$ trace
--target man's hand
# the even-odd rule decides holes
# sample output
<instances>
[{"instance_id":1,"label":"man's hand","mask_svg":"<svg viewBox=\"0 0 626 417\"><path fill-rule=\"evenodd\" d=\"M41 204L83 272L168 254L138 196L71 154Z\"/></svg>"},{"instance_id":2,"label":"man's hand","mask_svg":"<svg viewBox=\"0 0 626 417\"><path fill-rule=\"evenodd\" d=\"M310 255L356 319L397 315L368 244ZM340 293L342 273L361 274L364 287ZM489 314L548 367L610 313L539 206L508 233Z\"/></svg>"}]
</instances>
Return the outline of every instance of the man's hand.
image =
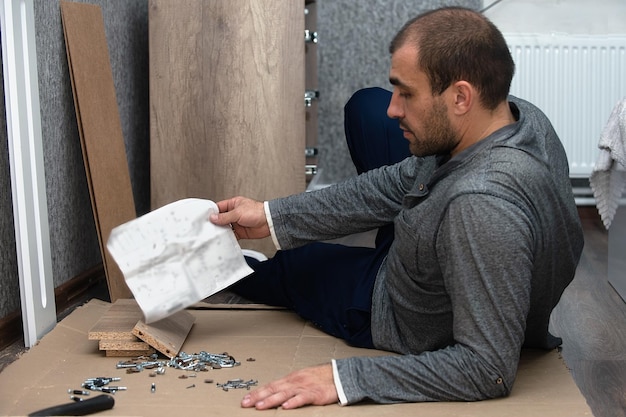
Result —
<instances>
[{"instance_id":1,"label":"man's hand","mask_svg":"<svg viewBox=\"0 0 626 417\"><path fill-rule=\"evenodd\" d=\"M270 232L262 202L242 197L235 197L230 199L221 201L216 203L220 213L210 215L209 219L213 224L224 226L231 225L237 239L260 239L269 236Z\"/></svg>"},{"instance_id":2,"label":"man's hand","mask_svg":"<svg viewBox=\"0 0 626 417\"><path fill-rule=\"evenodd\" d=\"M241 405L246 408L254 407L259 410L280 407L284 409L293 409L308 405L326 405L338 402L338 396L334 382L331 363L311 368L307 368L293 372L285 377L270 383L255 390L243 398Z\"/></svg>"}]
</instances>

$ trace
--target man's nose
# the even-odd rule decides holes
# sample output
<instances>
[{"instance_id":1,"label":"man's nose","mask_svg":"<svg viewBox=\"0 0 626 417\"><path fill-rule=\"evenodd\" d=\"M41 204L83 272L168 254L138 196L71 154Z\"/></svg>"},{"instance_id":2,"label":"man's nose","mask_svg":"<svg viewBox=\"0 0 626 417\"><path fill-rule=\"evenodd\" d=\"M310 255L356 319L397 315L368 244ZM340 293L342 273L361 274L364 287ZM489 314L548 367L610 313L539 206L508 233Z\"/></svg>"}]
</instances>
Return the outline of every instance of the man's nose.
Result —
<instances>
[{"instance_id":1,"label":"man's nose","mask_svg":"<svg viewBox=\"0 0 626 417\"><path fill-rule=\"evenodd\" d=\"M388 118L389 117L393 119L400 119L402 116L401 108L398 104L398 97L396 92L394 91L392 95L387 111Z\"/></svg>"}]
</instances>

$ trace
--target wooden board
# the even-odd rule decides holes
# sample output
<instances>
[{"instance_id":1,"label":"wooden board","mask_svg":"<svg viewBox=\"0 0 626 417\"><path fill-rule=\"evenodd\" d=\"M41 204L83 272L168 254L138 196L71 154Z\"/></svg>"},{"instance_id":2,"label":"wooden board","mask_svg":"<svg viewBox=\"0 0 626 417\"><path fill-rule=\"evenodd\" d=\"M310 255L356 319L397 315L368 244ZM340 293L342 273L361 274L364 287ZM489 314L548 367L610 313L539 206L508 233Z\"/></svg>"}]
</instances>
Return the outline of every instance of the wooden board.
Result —
<instances>
[{"instance_id":1,"label":"wooden board","mask_svg":"<svg viewBox=\"0 0 626 417\"><path fill-rule=\"evenodd\" d=\"M169 317L149 325L143 321L143 314L135 299L118 299L88 332L88 340L99 340L99 350L105 350L107 356L138 356L150 354L158 351L169 357L176 356L190 331L196 318L186 311L178 312Z\"/></svg>"},{"instance_id":2,"label":"wooden board","mask_svg":"<svg viewBox=\"0 0 626 417\"><path fill-rule=\"evenodd\" d=\"M113 228L136 217L125 146L122 131L101 9L96 5L61 1L60 6L71 82L82 150L93 213L111 300L115 301L119 298L133 297L117 265L106 249L106 243Z\"/></svg>"},{"instance_id":3,"label":"wooden board","mask_svg":"<svg viewBox=\"0 0 626 417\"><path fill-rule=\"evenodd\" d=\"M305 118L304 23L303 2L275 0L149 0L149 11L151 204L153 209L186 197L206 198L215 201L239 195L265 200L305 191ZM260 250L269 256L276 252L270 238L258 242L242 240L242 246Z\"/></svg>"},{"instance_id":4,"label":"wooden board","mask_svg":"<svg viewBox=\"0 0 626 417\"><path fill-rule=\"evenodd\" d=\"M153 347L158 351L171 358L177 355L181 348L195 321L195 317L186 311L179 311L171 316L156 322L149 325L142 321L137 322L132 331L133 334Z\"/></svg>"},{"instance_id":5,"label":"wooden board","mask_svg":"<svg viewBox=\"0 0 626 417\"><path fill-rule=\"evenodd\" d=\"M137 322L144 317L137 303L134 299L119 299L112 304L110 308L90 330L88 333L88 340L125 340L138 341L137 337L133 333L133 329Z\"/></svg>"}]
</instances>

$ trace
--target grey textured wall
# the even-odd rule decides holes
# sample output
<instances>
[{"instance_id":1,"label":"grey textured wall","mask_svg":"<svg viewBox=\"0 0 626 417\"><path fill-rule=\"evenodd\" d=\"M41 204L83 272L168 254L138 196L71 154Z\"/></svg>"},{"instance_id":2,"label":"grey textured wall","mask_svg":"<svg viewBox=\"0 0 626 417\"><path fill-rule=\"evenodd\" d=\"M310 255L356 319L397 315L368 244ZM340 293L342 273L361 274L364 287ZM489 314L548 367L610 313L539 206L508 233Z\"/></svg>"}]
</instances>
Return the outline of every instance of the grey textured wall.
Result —
<instances>
[{"instance_id":1,"label":"grey textured wall","mask_svg":"<svg viewBox=\"0 0 626 417\"><path fill-rule=\"evenodd\" d=\"M389 61L388 45L394 35L406 21L424 11L448 5L455 5L473 8L479 10L482 5L482 0L460 0L454 1L430 0L317 0L318 19L317 24L319 38L318 49L318 82L320 94L319 109L319 135L318 140L320 177L318 181L323 184L336 182L356 174L347 150L343 128L343 106L354 92L361 88L377 86L389 89L388 77Z\"/></svg>"},{"instance_id":2,"label":"grey textured wall","mask_svg":"<svg viewBox=\"0 0 626 417\"><path fill-rule=\"evenodd\" d=\"M55 288L101 262L101 258L87 185L75 114L60 12L59 1L35 0L36 41L47 195L49 214L53 276ZM89 0L88 3L101 5L123 132L125 140L136 207L139 214L145 213L149 207L148 29L148 0ZM12 212L6 132L5 127L0 137L0 186L3 192L0 198L0 240L2 247L0 254L0 318L19 309L19 291ZM2 111L2 126L6 127L5 111Z\"/></svg>"}]
</instances>

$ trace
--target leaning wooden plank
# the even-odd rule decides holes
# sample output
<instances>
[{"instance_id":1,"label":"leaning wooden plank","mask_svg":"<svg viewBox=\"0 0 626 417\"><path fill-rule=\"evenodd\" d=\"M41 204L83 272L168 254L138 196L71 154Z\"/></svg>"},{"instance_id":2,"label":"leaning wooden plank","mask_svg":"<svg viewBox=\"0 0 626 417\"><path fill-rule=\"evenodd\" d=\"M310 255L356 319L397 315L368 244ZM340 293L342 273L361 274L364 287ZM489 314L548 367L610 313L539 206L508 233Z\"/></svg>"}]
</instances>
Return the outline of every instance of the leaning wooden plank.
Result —
<instances>
[{"instance_id":1,"label":"leaning wooden plank","mask_svg":"<svg viewBox=\"0 0 626 417\"><path fill-rule=\"evenodd\" d=\"M133 297L119 268L106 249L106 244L112 228L135 218L136 214L124 141L101 9L98 5L61 1L61 13L71 82L74 99L78 128L94 218L111 300Z\"/></svg>"},{"instance_id":2,"label":"leaning wooden plank","mask_svg":"<svg viewBox=\"0 0 626 417\"><path fill-rule=\"evenodd\" d=\"M137 321L142 319L143 315L137 303L134 299L118 299L88 332L88 340L101 340L106 339L111 340L136 340L136 336L132 332Z\"/></svg>"},{"instance_id":3,"label":"leaning wooden plank","mask_svg":"<svg viewBox=\"0 0 626 417\"><path fill-rule=\"evenodd\" d=\"M134 335L146 342L160 352L170 358L176 356L190 331L195 319L193 315L186 311L179 311L173 315L148 325L142 320L136 323L132 331Z\"/></svg>"}]
</instances>

